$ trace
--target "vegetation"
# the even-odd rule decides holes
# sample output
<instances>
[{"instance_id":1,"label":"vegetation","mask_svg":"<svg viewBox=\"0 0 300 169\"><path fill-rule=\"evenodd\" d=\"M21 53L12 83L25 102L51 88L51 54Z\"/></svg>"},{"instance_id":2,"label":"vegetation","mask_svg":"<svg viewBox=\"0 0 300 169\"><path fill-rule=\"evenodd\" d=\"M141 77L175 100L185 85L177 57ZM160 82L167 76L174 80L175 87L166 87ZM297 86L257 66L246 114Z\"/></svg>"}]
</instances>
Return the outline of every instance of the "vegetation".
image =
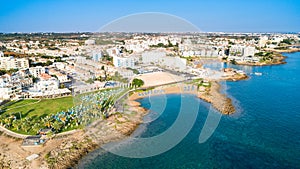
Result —
<instances>
[{"instance_id":1,"label":"vegetation","mask_svg":"<svg viewBox=\"0 0 300 169\"><path fill-rule=\"evenodd\" d=\"M40 101L35 99L26 100L12 101L0 107L4 112L4 113L0 115L9 115L14 114L18 112L17 114L21 113L22 117L34 117L36 118L42 116L50 115L55 113L59 111L67 110L69 108L73 106L73 98L70 96L68 97L53 99L44 99ZM38 103L36 104L31 104L33 103Z\"/></svg>"},{"instance_id":2,"label":"vegetation","mask_svg":"<svg viewBox=\"0 0 300 169\"><path fill-rule=\"evenodd\" d=\"M12 74L18 71L18 69L12 69L8 70L0 69L0 76L6 74Z\"/></svg>"},{"instance_id":3,"label":"vegetation","mask_svg":"<svg viewBox=\"0 0 300 169\"><path fill-rule=\"evenodd\" d=\"M0 125L5 127L13 131L24 134L36 134L40 129L47 128L57 133L74 129L80 128L96 119L106 118L110 108L112 107L116 99L122 95L126 90L119 88L114 89L104 90L101 91L88 93L79 95L75 97L68 97L56 99L32 100L25 100L9 102L5 104L0 107L2 110L0 116ZM73 104L73 99L75 99L76 105Z\"/></svg>"},{"instance_id":4,"label":"vegetation","mask_svg":"<svg viewBox=\"0 0 300 169\"><path fill-rule=\"evenodd\" d=\"M294 42L293 41L289 39L284 39L279 43L282 43L290 45Z\"/></svg>"},{"instance_id":5,"label":"vegetation","mask_svg":"<svg viewBox=\"0 0 300 169\"><path fill-rule=\"evenodd\" d=\"M260 62L273 61L274 59L273 54L274 56L273 52L261 52L257 53L254 55L260 57Z\"/></svg>"},{"instance_id":6,"label":"vegetation","mask_svg":"<svg viewBox=\"0 0 300 169\"><path fill-rule=\"evenodd\" d=\"M134 80L133 78L132 85L134 87L142 87L140 86L144 85L144 81L140 79L135 78Z\"/></svg>"},{"instance_id":7,"label":"vegetation","mask_svg":"<svg viewBox=\"0 0 300 169\"><path fill-rule=\"evenodd\" d=\"M111 80L120 82L127 83L128 81L128 79L127 78L123 78L118 72L115 72L115 75L111 77Z\"/></svg>"},{"instance_id":8,"label":"vegetation","mask_svg":"<svg viewBox=\"0 0 300 169\"><path fill-rule=\"evenodd\" d=\"M106 40L99 38L101 39L96 39L95 42L96 45L104 45L113 44L115 43L111 40Z\"/></svg>"},{"instance_id":9,"label":"vegetation","mask_svg":"<svg viewBox=\"0 0 300 169\"><path fill-rule=\"evenodd\" d=\"M139 71L137 69L133 69L133 68L128 67L125 69L133 71L134 74L139 74Z\"/></svg>"},{"instance_id":10,"label":"vegetation","mask_svg":"<svg viewBox=\"0 0 300 169\"><path fill-rule=\"evenodd\" d=\"M174 45L169 41L171 40L168 40L168 44L166 45L162 43L158 43L157 45L150 45L150 47L157 48L162 48L177 47L177 49L179 45L177 42L176 45Z\"/></svg>"},{"instance_id":11,"label":"vegetation","mask_svg":"<svg viewBox=\"0 0 300 169\"><path fill-rule=\"evenodd\" d=\"M237 64L236 60L234 59L229 62L232 64Z\"/></svg>"},{"instance_id":12,"label":"vegetation","mask_svg":"<svg viewBox=\"0 0 300 169\"><path fill-rule=\"evenodd\" d=\"M25 100L15 101L9 102L2 106L1 105L2 113L0 116L0 124L13 131L24 134L37 134L39 129L51 127L51 126L46 125L46 121L53 115L57 112L64 111L73 106L73 101L72 97L64 97L66 98L52 99L45 99L40 101L35 99L29 100ZM55 128L60 124L55 123Z\"/></svg>"},{"instance_id":13,"label":"vegetation","mask_svg":"<svg viewBox=\"0 0 300 169\"><path fill-rule=\"evenodd\" d=\"M84 82L90 84L94 83L94 80L91 78L89 78L89 79Z\"/></svg>"}]
</instances>

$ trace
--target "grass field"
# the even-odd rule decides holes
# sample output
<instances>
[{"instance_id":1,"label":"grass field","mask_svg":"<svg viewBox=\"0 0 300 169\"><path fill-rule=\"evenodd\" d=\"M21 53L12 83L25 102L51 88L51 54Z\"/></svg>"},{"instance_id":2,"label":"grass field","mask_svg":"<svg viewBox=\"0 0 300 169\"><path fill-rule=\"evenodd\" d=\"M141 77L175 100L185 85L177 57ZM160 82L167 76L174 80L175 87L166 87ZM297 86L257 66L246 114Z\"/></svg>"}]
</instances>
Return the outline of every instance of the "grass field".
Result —
<instances>
[{"instance_id":1,"label":"grass field","mask_svg":"<svg viewBox=\"0 0 300 169\"><path fill-rule=\"evenodd\" d=\"M38 100L33 99L27 100L23 100L12 102L10 102L0 107L3 111L3 115L20 112L22 116L22 118L27 117L32 117L36 118L57 113L58 111L67 110L67 109L72 107L73 105L73 99L70 95L70 97L59 98L55 99L44 99L40 101Z\"/></svg>"}]
</instances>

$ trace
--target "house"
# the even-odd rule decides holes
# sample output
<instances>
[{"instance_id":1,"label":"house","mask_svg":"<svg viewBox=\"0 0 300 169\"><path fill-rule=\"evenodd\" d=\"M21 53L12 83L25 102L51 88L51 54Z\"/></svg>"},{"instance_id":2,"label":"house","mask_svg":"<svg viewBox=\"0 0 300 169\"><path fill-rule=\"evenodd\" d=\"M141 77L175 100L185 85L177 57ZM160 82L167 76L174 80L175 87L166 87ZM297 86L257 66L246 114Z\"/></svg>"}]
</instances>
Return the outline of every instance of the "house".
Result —
<instances>
[{"instance_id":1,"label":"house","mask_svg":"<svg viewBox=\"0 0 300 169\"><path fill-rule=\"evenodd\" d=\"M44 144L46 140L41 138L43 137L40 135L36 135L34 136L30 136L26 137L23 141L22 146L35 146L42 145Z\"/></svg>"},{"instance_id":2,"label":"house","mask_svg":"<svg viewBox=\"0 0 300 169\"><path fill-rule=\"evenodd\" d=\"M34 89L38 91L48 91L55 90L59 88L59 81L54 77L49 76L51 75L46 74L42 74L39 76L39 80L34 84Z\"/></svg>"}]
</instances>

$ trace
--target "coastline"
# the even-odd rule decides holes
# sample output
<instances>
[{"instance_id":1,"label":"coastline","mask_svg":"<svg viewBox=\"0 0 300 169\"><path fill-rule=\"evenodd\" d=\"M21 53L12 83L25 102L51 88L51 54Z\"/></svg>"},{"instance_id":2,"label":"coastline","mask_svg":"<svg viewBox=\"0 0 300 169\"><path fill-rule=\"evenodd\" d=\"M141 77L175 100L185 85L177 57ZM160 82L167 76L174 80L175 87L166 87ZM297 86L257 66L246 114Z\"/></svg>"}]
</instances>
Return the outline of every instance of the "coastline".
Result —
<instances>
[{"instance_id":1,"label":"coastline","mask_svg":"<svg viewBox=\"0 0 300 169\"><path fill-rule=\"evenodd\" d=\"M265 50L279 53L293 53L300 52L300 48L292 48L280 50L278 49L272 49L268 48Z\"/></svg>"},{"instance_id":2,"label":"coastline","mask_svg":"<svg viewBox=\"0 0 300 169\"><path fill-rule=\"evenodd\" d=\"M186 87L185 84L169 85L170 86L159 87L152 90L162 90L165 92L162 94L194 94L200 99L212 104L212 106L222 114L226 115L231 114L235 112L234 104L233 106L232 100L225 95L220 92L221 88L221 86L218 81L212 81L211 83L211 87L207 88L203 91L198 91L196 86L194 86L194 90L190 90L188 91L183 89ZM149 95L140 95L136 92L129 96L128 101L134 103L136 108L137 107L141 106L140 105L136 100L141 99L147 97L149 97ZM225 80L232 80L232 81L248 79L248 77L246 76L239 76L241 77L229 78ZM155 94L151 94L151 96L159 95L163 95L161 94L157 94L153 93ZM192 85L187 85L191 87Z\"/></svg>"},{"instance_id":3,"label":"coastline","mask_svg":"<svg viewBox=\"0 0 300 169\"><path fill-rule=\"evenodd\" d=\"M126 113L114 113L105 120L96 121L84 130L79 130L73 133L66 135L58 135L51 138L41 147L21 147L22 140L8 137L9 136L0 135L1 140L5 140L5 142L1 143L2 150L0 152L0 161L4 167L23 168L68 168L71 166L76 166L81 158L87 154L99 148L104 144L113 141L124 139L134 132L137 127L143 122L143 117L149 112L145 108L141 107L140 103L135 100L147 97L150 95L139 95L138 92L134 92L126 101L126 105L129 107ZM230 114L234 113L235 109L230 98L227 98L226 95L220 93L221 86L218 81L212 81L211 86L202 92L198 91L196 86L192 84L187 84L181 83L157 87L151 90L156 91L160 90L162 92L152 92L151 97L152 95L173 94L183 93L186 94L195 94L200 99L212 104L212 106L223 114ZM39 157L31 162L28 161L24 158L33 154L38 154ZM185 90L188 85L190 89L194 86L194 90ZM10 155L1 152L9 152ZM245 79L244 78L236 79L237 80ZM146 92L150 94L150 90ZM16 144L21 146L15 146Z\"/></svg>"},{"instance_id":4,"label":"coastline","mask_svg":"<svg viewBox=\"0 0 300 169\"><path fill-rule=\"evenodd\" d=\"M281 56L277 56L277 61L275 62L258 62L254 63L242 62L237 62L236 65L254 66L266 66L277 65L286 64L287 62L285 61L286 57L287 56L283 56L281 53L277 53ZM230 63L230 61L226 61L229 63ZM284 53L286 52L281 52Z\"/></svg>"},{"instance_id":5,"label":"coastline","mask_svg":"<svg viewBox=\"0 0 300 169\"><path fill-rule=\"evenodd\" d=\"M248 78L248 76L244 74L234 74L234 75L223 77L218 81L209 81L210 86L208 87L198 86L193 83L179 83L166 85L147 89L149 90L138 90L132 93L124 103L127 108L126 109L125 113L119 113L112 109L113 114L105 120L99 120L94 122L89 126L82 130L76 131L67 135L61 135L59 134L50 138L43 146L37 147L21 147L22 141L18 139L11 138L0 134L0 138L7 141L0 143L1 147L10 147L0 149L0 162L6 167L21 168L68 168L71 166L76 166L82 157L100 147L104 144L113 141L123 139L131 135L139 125L143 122L143 117L149 112L145 108L141 107L140 103L135 100L150 96L169 94L195 94L195 96L209 103L217 110L221 113L227 115L235 112L234 106L230 98L220 92L221 88L219 81L233 81L244 80ZM38 158L29 162L25 158L33 154L39 154ZM13 155L6 155L8 154L15 154Z\"/></svg>"},{"instance_id":6,"label":"coastline","mask_svg":"<svg viewBox=\"0 0 300 169\"><path fill-rule=\"evenodd\" d=\"M143 117L148 113L148 110L142 107L138 100L149 96L150 95L138 95L139 92L135 92L130 95L126 101L126 105L129 106L128 111L132 113L125 114L117 113L112 115L106 120L98 122L94 122L90 127L82 132L83 137L76 137L76 141L68 139L63 142L60 146L50 152L50 157L47 159L56 159L49 168L67 168L71 166L76 166L81 158L87 154L99 148L104 144L109 142L123 139L131 135L136 129L143 121ZM206 90L202 92L197 91L197 89L188 91L183 89L186 84L174 84L165 86L157 87L151 90L163 90L163 93L154 93L150 96L168 94L177 94L181 93L188 94L196 94L196 97L205 101L212 104L213 107L221 113L226 115L235 113L235 108L233 104L231 99L220 93L221 87L218 81L212 81L210 89ZM76 151L72 151L73 147L77 147ZM68 156L61 156L61 154L65 154L68 153ZM193 85L186 85L191 87ZM80 147L76 146L80 145ZM48 163L49 166L49 160Z\"/></svg>"}]
</instances>

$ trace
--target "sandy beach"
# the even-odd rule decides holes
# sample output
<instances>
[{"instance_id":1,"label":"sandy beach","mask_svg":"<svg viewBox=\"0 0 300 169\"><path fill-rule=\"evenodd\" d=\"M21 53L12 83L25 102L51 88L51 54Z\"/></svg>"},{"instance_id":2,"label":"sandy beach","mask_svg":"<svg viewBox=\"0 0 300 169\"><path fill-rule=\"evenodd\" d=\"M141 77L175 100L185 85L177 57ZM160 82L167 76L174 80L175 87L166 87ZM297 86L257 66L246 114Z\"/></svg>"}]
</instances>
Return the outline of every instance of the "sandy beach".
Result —
<instances>
[{"instance_id":1,"label":"sandy beach","mask_svg":"<svg viewBox=\"0 0 300 169\"><path fill-rule=\"evenodd\" d=\"M235 112L235 109L230 98L229 98L225 95L220 93L221 88L218 82L216 81L212 81L211 83L211 87L206 89L206 90L201 92L197 90L197 86L196 86L192 84L186 84L182 83L164 86L158 87L150 91L146 91L142 92L141 91L133 93L129 98L130 103L133 103L136 107L139 106L139 103L135 101L135 100L151 96L159 95L172 94L195 94L198 98L202 99L207 102L212 104L213 107L221 113L224 114L231 114ZM245 76L240 76L243 78L245 78ZM237 78L239 81L240 77Z\"/></svg>"}]
</instances>

